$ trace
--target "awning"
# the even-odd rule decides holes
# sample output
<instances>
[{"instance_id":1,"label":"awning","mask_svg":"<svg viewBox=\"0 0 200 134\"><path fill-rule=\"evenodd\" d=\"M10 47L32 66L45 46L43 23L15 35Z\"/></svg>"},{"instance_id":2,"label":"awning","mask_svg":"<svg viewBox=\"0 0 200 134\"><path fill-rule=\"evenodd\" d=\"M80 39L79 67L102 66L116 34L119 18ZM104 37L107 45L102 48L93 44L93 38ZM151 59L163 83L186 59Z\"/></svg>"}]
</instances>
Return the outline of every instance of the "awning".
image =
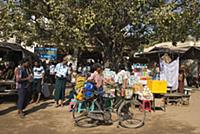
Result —
<instances>
[{"instance_id":1,"label":"awning","mask_svg":"<svg viewBox=\"0 0 200 134\"><path fill-rule=\"evenodd\" d=\"M194 46L191 47L183 54L182 59L200 59L200 47Z\"/></svg>"},{"instance_id":2,"label":"awning","mask_svg":"<svg viewBox=\"0 0 200 134\"><path fill-rule=\"evenodd\" d=\"M23 48L19 45L14 43L0 42L0 48L5 49L5 48L8 49L15 51L23 51Z\"/></svg>"},{"instance_id":3,"label":"awning","mask_svg":"<svg viewBox=\"0 0 200 134\"><path fill-rule=\"evenodd\" d=\"M176 50L177 51L166 48L157 48L153 49L153 50L148 52L144 52L140 54L135 55L141 57L148 57L146 58L155 57L161 56L166 53L171 54L178 55L183 53L183 52Z\"/></svg>"},{"instance_id":4,"label":"awning","mask_svg":"<svg viewBox=\"0 0 200 134\"><path fill-rule=\"evenodd\" d=\"M23 59L25 57L29 57L34 59L38 59L38 57L33 53L25 49L21 46L15 43L1 42L0 43L0 51L10 51L8 50L13 51L15 51L22 52L23 56Z\"/></svg>"}]
</instances>

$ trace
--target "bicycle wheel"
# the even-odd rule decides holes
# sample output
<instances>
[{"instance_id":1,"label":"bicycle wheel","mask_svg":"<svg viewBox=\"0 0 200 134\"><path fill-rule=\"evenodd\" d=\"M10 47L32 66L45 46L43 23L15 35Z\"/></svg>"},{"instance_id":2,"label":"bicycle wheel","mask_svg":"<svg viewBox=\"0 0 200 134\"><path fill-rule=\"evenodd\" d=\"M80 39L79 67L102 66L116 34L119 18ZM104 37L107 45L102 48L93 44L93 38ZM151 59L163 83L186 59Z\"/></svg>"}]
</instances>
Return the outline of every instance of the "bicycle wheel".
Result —
<instances>
[{"instance_id":1,"label":"bicycle wheel","mask_svg":"<svg viewBox=\"0 0 200 134\"><path fill-rule=\"evenodd\" d=\"M85 117L76 119L76 125L80 127L89 128L96 127L98 122L98 121L86 116Z\"/></svg>"},{"instance_id":2,"label":"bicycle wheel","mask_svg":"<svg viewBox=\"0 0 200 134\"><path fill-rule=\"evenodd\" d=\"M119 122L119 123L122 127L129 128L138 128L144 125L145 118L146 114L145 110L141 110L137 107L136 106L134 103L134 101L124 101L120 106L118 110Z\"/></svg>"},{"instance_id":3,"label":"bicycle wheel","mask_svg":"<svg viewBox=\"0 0 200 134\"><path fill-rule=\"evenodd\" d=\"M119 121L118 110L123 101L122 99L118 97L117 99L116 97L114 101L113 99L113 106L111 107L113 107L111 111L111 112L112 118L111 116L113 123L114 123L118 121Z\"/></svg>"},{"instance_id":4,"label":"bicycle wheel","mask_svg":"<svg viewBox=\"0 0 200 134\"><path fill-rule=\"evenodd\" d=\"M73 114L72 112L73 116L73 119L76 120L80 118L85 117L88 115L89 109L88 105L86 101L78 101L73 107Z\"/></svg>"},{"instance_id":5,"label":"bicycle wheel","mask_svg":"<svg viewBox=\"0 0 200 134\"><path fill-rule=\"evenodd\" d=\"M96 102L95 100L93 101L87 101L77 102L73 109L73 117L75 121L75 124L80 127L90 128L92 127L96 127L98 122L98 121L90 117L91 115L90 113L95 110L98 109L98 105L97 107Z\"/></svg>"}]
</instances>

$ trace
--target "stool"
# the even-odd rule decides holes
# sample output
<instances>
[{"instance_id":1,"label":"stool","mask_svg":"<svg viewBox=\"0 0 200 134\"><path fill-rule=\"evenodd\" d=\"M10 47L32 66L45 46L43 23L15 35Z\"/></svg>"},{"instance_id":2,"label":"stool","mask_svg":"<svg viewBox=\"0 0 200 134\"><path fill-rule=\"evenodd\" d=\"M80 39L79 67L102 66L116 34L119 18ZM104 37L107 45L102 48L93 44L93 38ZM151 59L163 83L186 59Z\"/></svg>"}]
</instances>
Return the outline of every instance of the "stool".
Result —
<instances>
[{"instance_id":1,"label":"stool","mask_svg":"<svg viewBox=\"0 0 200 134\"><path fill-rule=\"evenodd\" d=\"M71 100L68 106L68 111L71 112L72 110L72 106L74 106L77 102L77 100L75 99L71 99Z\"/></svg>"},{"instance_id":2,"label":"stool","mask_svg":"<svg viewBox=\"0 0 200 134\"><path fill-rule=\"evenodd\" d=\"M152 108L151 107L151 101L149 100L142 100L142 106L143 110L145 110L151 112Z\"/></svg>"}]
</instances>

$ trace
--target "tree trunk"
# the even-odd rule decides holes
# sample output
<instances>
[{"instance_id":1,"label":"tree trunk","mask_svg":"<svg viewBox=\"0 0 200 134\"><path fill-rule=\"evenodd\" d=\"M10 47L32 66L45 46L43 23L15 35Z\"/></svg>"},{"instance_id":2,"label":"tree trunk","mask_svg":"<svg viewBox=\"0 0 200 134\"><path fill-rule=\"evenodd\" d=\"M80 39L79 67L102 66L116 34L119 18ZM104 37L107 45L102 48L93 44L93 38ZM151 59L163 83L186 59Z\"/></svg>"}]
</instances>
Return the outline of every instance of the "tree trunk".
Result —
<instances>
[{"instance_id":1,"label":"tree trunk","mask_svg":"<svg viewBox=\"0 0 200 134\"><path fill-rule=\"evenodd\" d=\"M109 67L108 66L111 68L117 69L118 68L120 63L123 63L123 53L122 48L120 44L115 44L117 43L110 42L108 46L106 47L104 47L103 56L104 54L103 58L105 67Z\"/></svg>"}]
</instances>

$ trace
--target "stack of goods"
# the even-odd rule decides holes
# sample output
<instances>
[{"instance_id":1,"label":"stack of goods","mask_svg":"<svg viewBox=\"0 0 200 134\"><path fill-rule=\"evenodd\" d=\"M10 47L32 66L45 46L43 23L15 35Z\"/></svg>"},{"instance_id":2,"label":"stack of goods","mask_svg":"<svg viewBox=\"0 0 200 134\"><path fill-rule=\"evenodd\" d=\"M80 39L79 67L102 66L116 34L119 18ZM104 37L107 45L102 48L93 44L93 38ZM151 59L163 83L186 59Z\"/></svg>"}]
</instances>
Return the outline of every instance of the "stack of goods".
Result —
<instances>
[{"instance_id":1,"label":"stack of goods","mask_svg":"<svg viewBox=\"0 0 200 134\"><path fill-rule=\"evenodd\" d=\"M138 83L134 85L133 88L134 92L137 92L143 90L143 88L144 88L142 84Z\"/></svg>"},{"instance_id":2,"label":"stack of goods","mask_svg":"<svg viewBox=\"0 0 200 134\"><path fill-rule=\"evenodd\" d=\"M76 98L78 99L76 100L83 100L83 91L84 85L86 81L86 78L80 75L79 74L76 78L76 86L75 84L76 93L78 94Z\"/></svg>"},{"instance_id":3,"label":"stack of goods","mask_svg":"<svg viewBox=\"0 0 200 134\"><path fill-rule=\"evenodd\" d=\"M115 77L116 73L108 68L104 68L106 69L103 71L103 76L107 81L108 83L112 82Z\"/></svg>"},{"instance_id":4,"label":"stack of goods","mask_svg":"<svg viewBox=\"0 0 200 134\"><path fill-rule=\"evenodd\" d=\"M168 64L172 62L172 60L168 54L167 53L165 54L160 58L164 61L166 62L164 63L168 63Z\"/></svg>"},{"instance_id":5,"label":"stack of goods","mask_svg":"<svg viewBox=\"0 0 200 134\"><path fill-rule=\"evenodd\" d=\"M103 76L107 83L106 84L105 86L104 84L104 89L106 94L110 94L111 93L111 89L114 89L113 84L114 84L114 80L116 73L108 68L105 68L103 72Z\"/></svg>"},{"instance_id":6,"label":"stack of goods","mask_svg":"<svg viewBox=\"0 0 200 134\"><path fill-rule=\"evenodd\" d=\"M79 99L79 101L83 100L83 89L80 89L76 97L78 101Z\"/></svg>"},{"instance_id":7,"label":"stack of goods","mask_svg":"<svg viewBox=\"0 0 200 134\"><path fill-rule=\"evenodd\" d=\"M129 79L128 80L128 87L132 87L138 83L139 81L138 77L134 76L135 75L130 75Z\"/></svg>"},{"instance_id":8,"label":"stack of goods","mask_svg":"<svg viewBox=\"0 0 200 134\"><path fill-rule=\"evenodd\" d=\"M149 75L150 71L148 69L146 64L133 64L132 68L134 72L135 77L138 77L136 78L140 80L138 81L144 85L146 85L148 79L149 80L150 79Z\"/></svg>"},{"instance_id":9,"label":"stack of goods","mask_svg":"<svg viewBox=\"0 0 200 134\"><path fill-rule=\"evenodd\" d=\"M84 86L85 81L86 83L86 78L82 76L77 76L76 81L75 89L77 89L78 90L83 88Z\"/></svg>"},{"instance_id":10,"label":"stack of goods","mask_svg":"<svg viewBox=\"0 0 200 134\"><path fill-rule=\"evenodd\" d=\"M135 93L139 95L139 99L142 100L153 100L153 95L148 87L145 86L144 88L142 85L143 84L138 84L134 85L134 87Z\"/></svg>"}]
</instances>

